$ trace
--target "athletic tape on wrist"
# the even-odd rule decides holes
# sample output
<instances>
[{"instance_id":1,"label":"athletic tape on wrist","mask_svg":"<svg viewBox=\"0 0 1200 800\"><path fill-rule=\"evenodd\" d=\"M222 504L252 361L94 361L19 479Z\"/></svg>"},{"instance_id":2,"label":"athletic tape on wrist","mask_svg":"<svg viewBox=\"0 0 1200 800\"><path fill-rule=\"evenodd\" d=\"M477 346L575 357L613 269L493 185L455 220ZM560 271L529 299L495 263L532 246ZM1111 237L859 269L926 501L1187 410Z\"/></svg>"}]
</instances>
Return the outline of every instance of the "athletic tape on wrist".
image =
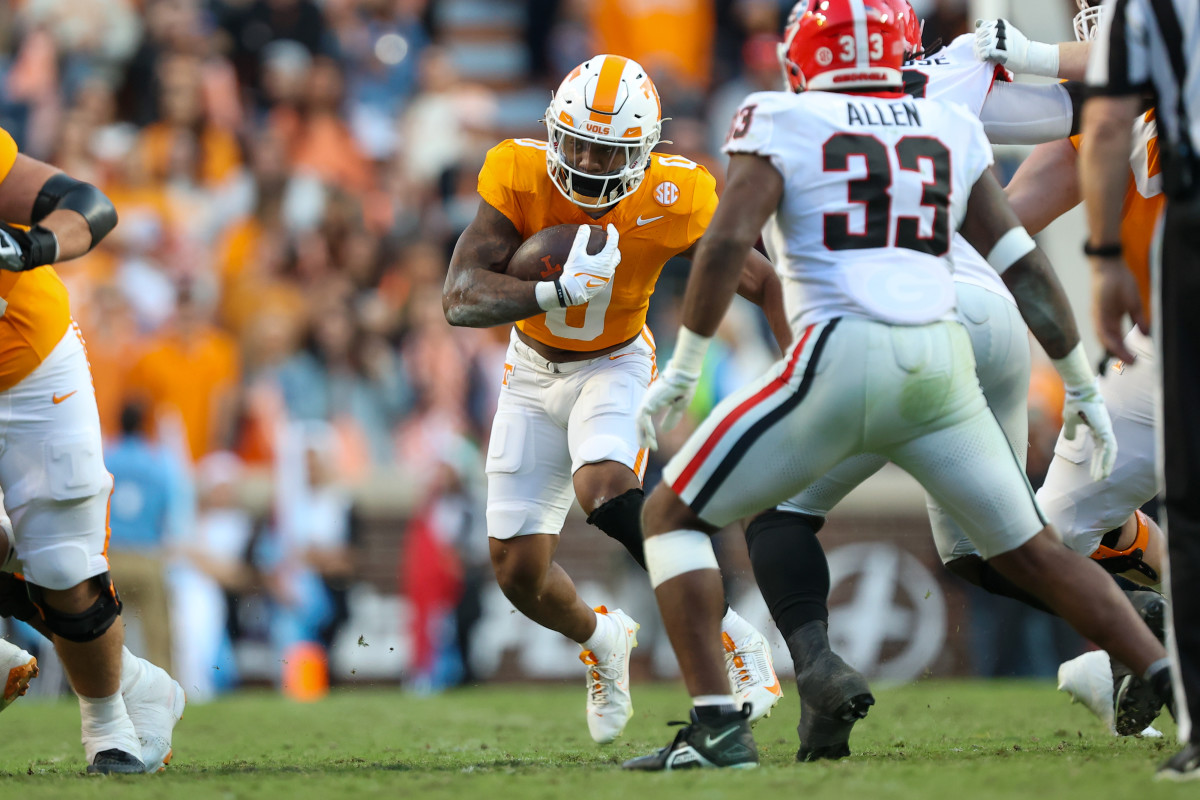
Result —
<instances>
[{"instance_id":1,"label":"athletic tape on wrist","mask_svg":"<svg viewBox=\"0 0 1200 800\"><path fill-rule=\"evenodd\" d=\"M1067 391L1077 391L1088 388L1095 382L1097 377L1092 368L1081 341L1064 357L1057 359L1051 359L1053 366L1059 374Z\"/></svg>"},{"instance_id":2,"label":"athletic tape on wrist","mask_svg":"<svg viewBox=\"0 0 1200 800\"><path fill-rule=\"evenodd\" d=\"M545 311L555 310L563 307L560 298L562 294L561 288L556 281L540 281L535 286L535 297L540 308Z\"/></svg>"},{"instance_id":3,"label":"athletic tape on wrist","mask_svg":"<svg viewBox=\"0 0 1200 800\"><path fill-rule=\"evenodd\" d=\"M709 569L719 569L710 537L703 532L692 530L680 530L646 538L644 544L645 561L652 587L656 588L667 580L688 572Z\"/></svg>"},{"instance_id":4,"label":"athletic tape on wrist","mask_svg":"<svg viewBox=\"0 0 1200 800\"><path fill-rule=\"evenodd\" d=\"M1028 73L1057 79L1060 65L1059 49L1057 44L1051 44L1030 40L1027 56Z\"/></svg>"},{"instance_id":5,"label":"athletic tape on wrist","mask_svg":"<svg viewBox=\"0 0 1200 800\"><path fill-rule=\"evenodd\" d=\"M702 371L703 363L711 338L696 333L682 325L677 336L675 347L670 363L675 371L692 375L699 375Z\"/></svg>"},{"instance_id":6,"label":"athletic tape on wrist","mask_svg":"<svg viewBox=\"0 0 1200 800\"><path fill-rule=\"evenodd\" d=\"M1002 274L1015 263L1036 248L1036 244L1024 227L1018 226L1011 229L1001 236L985 258L998 274Z\"/></svg>"}]
</instances>

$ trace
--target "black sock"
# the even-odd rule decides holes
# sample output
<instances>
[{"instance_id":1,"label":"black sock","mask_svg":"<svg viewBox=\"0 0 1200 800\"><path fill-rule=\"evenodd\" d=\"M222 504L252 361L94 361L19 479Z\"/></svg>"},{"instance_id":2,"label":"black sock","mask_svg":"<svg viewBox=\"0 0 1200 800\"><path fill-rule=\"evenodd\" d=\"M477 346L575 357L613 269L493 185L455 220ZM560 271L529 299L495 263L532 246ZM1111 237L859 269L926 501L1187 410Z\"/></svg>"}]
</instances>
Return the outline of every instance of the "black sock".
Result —
<instances>
[{"instance_id":1,"label":"black sock","mask_svg":"<svg viewBox=\"0 0 1200 800\"><path fill-rule=\"evenodd\" d=\"M796 513L771 510L758 515L747 528L746 539L754 574L764 599L780 631L786 639L805 624L814 621L828 622L827 602L830 589L830 578L827 560L816 535L824 523L824 518Z\"/></svg>"}]
</instances>

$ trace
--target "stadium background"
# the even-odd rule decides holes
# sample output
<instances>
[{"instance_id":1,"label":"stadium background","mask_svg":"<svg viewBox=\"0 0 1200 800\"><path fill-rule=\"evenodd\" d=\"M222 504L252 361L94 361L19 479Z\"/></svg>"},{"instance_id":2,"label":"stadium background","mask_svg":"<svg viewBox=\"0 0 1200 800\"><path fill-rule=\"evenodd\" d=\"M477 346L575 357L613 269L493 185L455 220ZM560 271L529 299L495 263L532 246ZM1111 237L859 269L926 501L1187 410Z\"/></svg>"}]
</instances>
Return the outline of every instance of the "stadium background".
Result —
<instances>
[{"instance_id":1,"label":"stadium background","mask_svg":"<svg viewBox=\"0 0 1200 800\"><path fill-rule=\"evenodd\" d=\"M774 46L789 2L778 0L10 0L0 4L0 122L26 151L102 188L117 204L122 223L97 251L60 269L85 336L117 487L112 506L142 527L114 528L112 552L133 648L158 662L169 660L194 703L244 684L273 684L320 694L323 662L333 683L389 682L422 692L489 680L576 678L575 646L515 614L490 575L483 521L482 456L502 368L506 330L450 329L441 312L440 291L450 250L476 208L475 177L487 149L504 136L544 137L540 115L561 75L593 52L616 52L640 59L658 85L666 118L662 151L688 156L722 177L719 148L732 113L745 93L777 82ZM909 478L889 468L850 496L822 533L834 573L833 639L839 652L870 676L901 682L927 675L1052 675L1059 661L1087 646L1057 622L944 576L930 544L922 494ZM574 514L562 539L560 559L589 601L623 607L644 624L634 666L637 677L671 677L676 670L646 583L623 552ZM690 422L773 358L764 329L750 309L737 305L722 330ZM963 33L975 17L1006 15L1030 34L1051 41L1070 37L1071 0L1018 9L1008 2L916 1L929 40ZM1031 389L1031 478L1037 482L1058 428L1059 384L1043 363ZM1087 328L1087 277L1077 251L1082 232L1077 211L1042 235ZM738 530L721 535L721 557L740 611L766 630L770 621L752 583ZM651 308L661 356L669 355L685 265L669 264ZM113 466L140 459L158 469L166 512L148 522L146 493ZM52 655L26 628L7 630L43 659L35 693L56 694L65 687ZM999 171L1011 174L1024 151L999 147ZM142 417L146 447L133 447L123 432ZM687 431L687 423L669 436L647 479Z\"/></svg>"}]
</instances>

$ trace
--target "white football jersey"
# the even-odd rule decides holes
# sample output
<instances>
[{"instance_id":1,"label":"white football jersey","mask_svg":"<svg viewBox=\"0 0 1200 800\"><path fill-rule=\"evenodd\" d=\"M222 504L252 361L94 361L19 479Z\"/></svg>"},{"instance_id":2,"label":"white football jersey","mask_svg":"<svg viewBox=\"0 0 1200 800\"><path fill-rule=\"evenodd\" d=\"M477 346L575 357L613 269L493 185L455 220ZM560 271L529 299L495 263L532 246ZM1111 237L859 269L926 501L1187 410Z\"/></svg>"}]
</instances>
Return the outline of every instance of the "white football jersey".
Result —
<instances>
[{"instance_id":1,"label":"white football jersey","mask_svg":"<svg viewBox=\"0 0 1200 800\"><path fill-rule=\"evenodd\" d=\"M903 69L906 92L913 96L961 104L978 118L994 82L1011 80L1010 74L1001 66L980 61L975 57L973 48L974 34L963 34L930 57L906 62ZM1001 278L979 253L959 234L955 232L952 244L952 254L956 280L985 288L1015 302Z\"/></svg>"},{"instance_id":2,"label":"white football jersey","mask_svg":"<svg viewBox=\"0 0 1200 800\"><path fill-rule=\"evenodd\" d=\"M768 158L786 182L781 204L764 229L764 241L784 283L786 305L794 330L830 318L851 315L905 326L955 318L955 293L949 241L964 217L971 188L993 159L981 122L962 106L900 95L888 98L815 91L802 93L762 92L749 95L738 113L724 149L728 153L750 153Z\"/></svg>"}]
</instances>

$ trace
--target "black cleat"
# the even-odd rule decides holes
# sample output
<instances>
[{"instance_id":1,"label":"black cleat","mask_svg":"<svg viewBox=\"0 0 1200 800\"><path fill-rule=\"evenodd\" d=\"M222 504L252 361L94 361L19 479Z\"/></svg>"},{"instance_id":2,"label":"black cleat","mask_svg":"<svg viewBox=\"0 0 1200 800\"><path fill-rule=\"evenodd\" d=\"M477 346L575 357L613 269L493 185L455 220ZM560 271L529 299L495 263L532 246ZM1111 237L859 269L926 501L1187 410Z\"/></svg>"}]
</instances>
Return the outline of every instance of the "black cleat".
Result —
<instances>
[{"instance_id":1,"label":"black cleat","mask_svg":"<svg viewBox=\"0 0 1200 800\"><path fill-rule=\"evenodd\" d=\"M690 715L691 723L673 722L669 724L685 726L676 735L672 743L652 754L628 760L621 766L626 770L663 771L698 768L729 768L742 769L758 767L757 749L748 720L751 712L751 705L747 704L739 711L725 714L713 719L700 721L694 708Z\"/></svg>"},{"instance_id":2,"label":"black cleat","mask_svg":"<svg viewBox=\"0 0 1200 800\"><path fill-rule=\"evenodd\" d=\"M1185 781L1200 780L1200 745L1190 741L1181 750L1157 768L1155 780Z\"/></svg>"},{"instance_id":3,"label":"black cleat","mask_svg":"<svg viewBox=\"0 0 1200 800\"><path fill-rule=\"evenodd\" d=\"M1116 659L1111 659L1113 678L1114 721L1117 734L1123 736L1139 734L1158 717L1167 699L1160 690L1140 676L1134 674ZM1160 642L1164 640L1167 602L1163 594L1147 589L1126 591L1126 595L1134 606L1141 618Z\"/></svg>"},{"instance_id":4,"label":"black cleat","mask_svg":"<svg viewBox=\"0 0 1200 800\"><path fill-rule=\"evenodd\" d=\"M145 772L145 767L142 761L138 758L125 751L116 748L98 752L93 760L92 764L87 767L87 774L140 774Z\"/></svg>"},{"instance_id":5,"label":"black cleat","mask_svg":"<svg viewBox=\"0 0 1200 800\"><path fill-rule=\"evenodd\" d=\"M801 715L797 730L801 744L796 756L796 761L805 762L826 759L839 759L850 755L848 740L854 724L865 716L875 701L866 679L829 648L825 622L818 621L805 624L790 637L788 643L797 666L797 685L800 697Z\"/></svg>"}]
</instances>

